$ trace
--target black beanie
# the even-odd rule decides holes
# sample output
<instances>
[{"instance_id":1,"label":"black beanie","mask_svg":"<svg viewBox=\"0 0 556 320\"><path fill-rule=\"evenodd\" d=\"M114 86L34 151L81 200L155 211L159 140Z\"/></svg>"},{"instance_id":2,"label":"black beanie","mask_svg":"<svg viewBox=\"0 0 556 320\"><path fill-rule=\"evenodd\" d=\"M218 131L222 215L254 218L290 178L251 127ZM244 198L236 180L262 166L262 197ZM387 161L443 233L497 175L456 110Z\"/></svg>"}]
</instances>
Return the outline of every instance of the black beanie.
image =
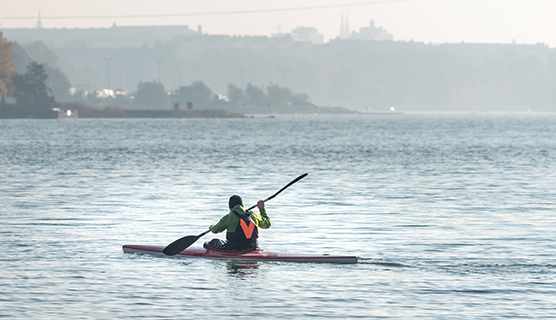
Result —
<instances>
[{"instance_id":1,"label":"black beanie","mask_svg":"<svg viewBox=\"0 0 556 320\"><path fill-rule=\"evenodd\" d=\"M229 208L231 209L237 205L239 205L238 204L243 206L243 203L241 197L237 195L234 195L229 198Z\"/></svg>"}]
</instances>

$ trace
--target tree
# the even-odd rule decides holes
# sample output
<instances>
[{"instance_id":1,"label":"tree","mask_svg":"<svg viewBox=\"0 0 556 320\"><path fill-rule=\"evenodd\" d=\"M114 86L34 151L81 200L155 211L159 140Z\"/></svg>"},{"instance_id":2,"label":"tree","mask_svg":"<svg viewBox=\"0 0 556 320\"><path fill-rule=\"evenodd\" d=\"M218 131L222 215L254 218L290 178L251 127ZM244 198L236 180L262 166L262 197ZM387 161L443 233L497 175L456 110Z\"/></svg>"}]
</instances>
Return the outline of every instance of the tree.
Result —
<instances>
[{"instance_id":1,"label":"tree","mask_svg":"<svg viewBox=\"0 0 556 320\"><path fill-rule=\"evenodd\" d=\"M47 86L52 89L52 93L57 101L69 101L73 99L70 93L71 85L67 77L61 69L56 65L59 59L55 52L50 49L42 42L33 42L33 43L22 46L16 43L13 44L13 62L17 70L21 73L23 73L29 63L35 61L45 65L45 70L48 77L46 81Z\"/></svg>"},{"instance_id":2,"label":"tree","mask_svg":"<svg viewBox=\"0 0 556 320\"><path fill-rule=\"evenodd\" d=\"M289 89L280 87L279 85L269 84L267 87L268 96L268 100L271 105L274 106L282 106L286 104L292 100L292 93Z\"/></svg>"},{"instance_id":3,"label":"tree","mask_svg":"<svg viewBox=\"0 0 556 320\"><path fill-rule=\"evenodd\" d=\"M295 93L292 97L292 102L308 102L306 101L310 98L309 97L306 93Z\"/></svg>"},{"instance_id":4,"label":"tree","mask_svg":"<svg viewBox=\"0 0 556 320\"><path fill-rule=\"evenodd\" d=\"M240 88L230 83L228 85L228 91L227 95L231 104L236 106L239 105L245 101L245 95L244 91Z\"/></svg>"},{"instance_id":5,"label":"tree","mask_svg":"<svg viewBox=\"0 0 556 320\"><path fill-rule=\"evenodd\" d=\"M137 86L137 90L133 104L140 108L149 109L159 109L167 107L169 102L168 95L163 84L154 80L149 82L139 82Z\"/></svg>"},{"instance_id":6,"label":"tree","mask_svg":"<svg viewBox=\"0 0 556 320\"><path fill-rule=\"evenodd\" d=\"M50 89L45 83L48 78L44 65L33 61L26 66L26 71L23 75L18 74L12 77L13 83L15 87L13 93L16 103L21 107L25 107L31 109L31 111L37 111L41 112L50 110L53 106L55 101L54 100L50 93Z\"/></svg>"},{"instance_id":7,"label":"tree","mask_svg":"<svg viewBox=\"0 0 556 320\"><path fill-rule=\"evenodd\" d=\"M210 88L205 84L201 81L196 81L191 84L190 89L191 97L191 101L196 105L203 107L209 106L212 99L212 92Z\"/></svg>"},{"instance_id":8,"label":"tree","mask_svg":"<svg viewBox=\"0 0 556 320\"><path fill-rule=\"evenodd\" d=\"M267 102L267 98L265 94L263 89L258 87L253 86L249 83L245 91L247 98L247 103L254 106L265 106Z\"/></svg>"},{"instance_id":9,"label":"tree","mask_svg":"<svg viewBox=\"0 0 556 320\"><path fill-rule=\"evenodd\" d=\"M8 90L12 84L12 76L16 73L16 69L13 63L12 58L12 50L13 44L7 41L3 36L2 32L0 30L0 103L3 102L8 93Z\"/></svg>"},{"instance_id":10,"label":"tree","mask_svg":"<svg viewBox=\"0 0 556 320\"><path fill-rule=\"evenodd\" d=\"M48 76L48 80L46 82L47 86L51 88L53 95L57 101L68 101L72 99L70 92L71 85L68 79L64 73L57 67L54 68L46 64L45 69Z\"/></svg>"}]
</instances>

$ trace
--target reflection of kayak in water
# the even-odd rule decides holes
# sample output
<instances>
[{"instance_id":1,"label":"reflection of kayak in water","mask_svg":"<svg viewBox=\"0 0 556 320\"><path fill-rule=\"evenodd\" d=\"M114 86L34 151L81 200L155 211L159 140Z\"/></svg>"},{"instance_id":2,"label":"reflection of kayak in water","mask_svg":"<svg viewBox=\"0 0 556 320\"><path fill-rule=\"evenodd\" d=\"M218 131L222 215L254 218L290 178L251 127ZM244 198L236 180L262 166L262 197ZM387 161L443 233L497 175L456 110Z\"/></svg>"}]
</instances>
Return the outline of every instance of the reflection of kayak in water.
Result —
<instances>
[{"instance_id":1,"label":"reflection of kayak in water","mask_svg":"<svg viewBox=\"0 0 556 320\"><path fill-rule=\"evenodd\" d=\"M190 247L180 252L175 256L186 257L194 257L214 259L252 260L257 261L275 261L298 262L336 263L357 263L357 257L353 256L334 255L324 254L308 254L288 253L272 252L257 250L243 250L239 251L233 250L222 250L208 249L196 247ZM159 256L168 256L163 253L164 246L140 245L124 245L123 248L124 253L138 253Z\"/></svg>"}]
</instances>

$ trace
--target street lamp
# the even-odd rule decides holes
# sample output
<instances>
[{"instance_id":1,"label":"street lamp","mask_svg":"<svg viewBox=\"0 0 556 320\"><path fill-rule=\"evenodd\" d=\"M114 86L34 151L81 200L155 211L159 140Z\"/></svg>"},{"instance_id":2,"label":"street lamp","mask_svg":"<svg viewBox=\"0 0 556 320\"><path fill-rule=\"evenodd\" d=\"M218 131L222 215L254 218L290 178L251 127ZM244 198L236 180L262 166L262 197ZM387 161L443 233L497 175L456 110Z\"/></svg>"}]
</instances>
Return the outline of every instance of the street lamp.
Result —
<instances>
[{"instance_id":1,"label":"street lamp","mask_svg":"<svg viewBox=\"0 0 556 320\"><path fill-rule=\"evenodd\" d=\"M283 72L283 76L284 80L283 79L284 84L284 88L287 88L286 79L286 73L292 70L290 69L279 69L280 72Z\"/></svg>"}]
</instances>

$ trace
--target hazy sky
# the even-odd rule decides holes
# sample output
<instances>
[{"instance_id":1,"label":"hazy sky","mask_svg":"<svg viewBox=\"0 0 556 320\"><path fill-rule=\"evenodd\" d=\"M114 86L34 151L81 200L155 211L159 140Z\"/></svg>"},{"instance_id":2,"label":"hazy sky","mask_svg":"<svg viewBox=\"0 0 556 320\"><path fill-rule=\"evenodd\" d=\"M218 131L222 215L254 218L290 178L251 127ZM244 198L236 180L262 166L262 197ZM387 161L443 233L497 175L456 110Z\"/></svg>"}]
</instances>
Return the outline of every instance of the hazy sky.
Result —
<instances>
[{"instance_id":1,"label":"hazy sky","mask_svg":"<svg viewBox=\"0 0 556 320\"><path fill-rule=\"evenodd\" d=\"M472 42L509 43L514 40L518 43L543 43L556 48L556 0L377 0L373 1L355 0L283 0L279 1L261 0L205 0L201 1L183 0L96 0L92 1L72 0L0 0L0 28L25 27L36 27L39 9L43 18L43 28L108 27L115 23L119 25L187 25L194 29L200 24L205 32L212 34L269 35L278 31L287 32L299 26L316 27L326 40L334 38L339 34L342 12L349 17L350 31L369 25L370 20L374 20L376 26L381 26L393 34L395 40L411 40L429 43L456 42Z\"/></svg>"}]
</instances>

